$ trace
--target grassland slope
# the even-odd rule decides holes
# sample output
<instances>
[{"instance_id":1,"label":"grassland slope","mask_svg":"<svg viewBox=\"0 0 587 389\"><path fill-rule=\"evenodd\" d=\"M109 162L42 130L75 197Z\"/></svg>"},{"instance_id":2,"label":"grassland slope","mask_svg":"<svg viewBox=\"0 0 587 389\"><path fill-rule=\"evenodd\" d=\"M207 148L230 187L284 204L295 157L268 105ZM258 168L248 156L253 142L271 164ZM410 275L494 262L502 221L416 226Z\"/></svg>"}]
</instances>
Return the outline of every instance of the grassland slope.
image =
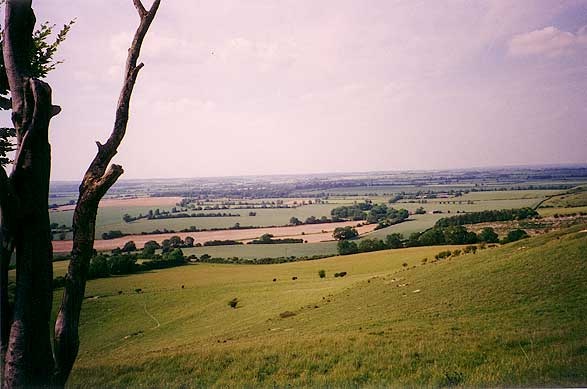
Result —
<instances>
[{"instance_id":1,"label":"grassland slope","mask_svg":"<svg viewBox=\"0 0 587 389\"><path fill-rule=\"evenodd\" d=\"M443 248L420 248L386 251L314 261L265 266L199 265L116 279L91 281L87 292L102 297L85 302L82 320L82 352L71 381L72 385L173 387L186 386L357 386L575 386L587 383L587 235L585 225L438 262L422 261ZM242 304L234 310L227 306L226 301L237 296ZM332 278L333 271L348 271L345 278ZM126 293L131 287L143 287L144 293ZM316 270L325 269L328 277L320 280Z\"/></svg>"}]
</instances>

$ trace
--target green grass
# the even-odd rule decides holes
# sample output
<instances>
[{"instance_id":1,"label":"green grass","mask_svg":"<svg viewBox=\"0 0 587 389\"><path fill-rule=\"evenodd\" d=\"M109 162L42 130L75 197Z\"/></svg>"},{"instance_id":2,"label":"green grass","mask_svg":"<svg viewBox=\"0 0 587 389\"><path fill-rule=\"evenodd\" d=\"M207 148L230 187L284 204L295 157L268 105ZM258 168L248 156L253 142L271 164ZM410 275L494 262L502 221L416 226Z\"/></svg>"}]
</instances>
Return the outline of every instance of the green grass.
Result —
<instances>
[{"instance_id":1,"label":"green grass","mask_svg":"<svg viewBox=\"0 0 587 389\"><path fill-rule=\"evenodd\" d=\"M552 216L556 214L562 215L566 215L578 213L587 213L587 206L582 206L580 207L575 207L553 208L539 208L538 211L541 216Z\"/></svg>"},{"instance_id":2,"label":"green grass","mask_svg":"<svg viewBox=\"0 0 587 389\"><path fill-rule=\"evenodd\" d=\"M194 254L198 256L205 254L211 255L212 257L225 258L237 257L242 258L270 258L294 256L299 257L310 257L316 255L336 255L337 251L337 242L321 242L317 243L291 244L256 244L223 246L212 246L182 249L185 255L189 255Z\"/></svg>"},{"instance_id":3,"label":"green grass","mask_svg":"<svg viewBox=\"0 0 587 389\"><path fill-rule=\"evenodd\" d=\"M98 387L127 386L167 387L194 386L436 386L574 386L587 384L587 234L583 226L561 232L556 232L440 262L422 264L422 258L432 259L443 247L403 249L276 265L221 265L201 264L129 276L89 281L86 294L100 298L86 299L81 318L81 352L69 384ZM226 303L236 296L241 303L233 310ZM348 271L345 278L333 278L333 272ZM296 314L283 319L278 315L287 310ZM327 272L325 280L318 277L320 268ZM134 288L143 288L143 294L134 293Z\"/></svg>"}]
</instances>

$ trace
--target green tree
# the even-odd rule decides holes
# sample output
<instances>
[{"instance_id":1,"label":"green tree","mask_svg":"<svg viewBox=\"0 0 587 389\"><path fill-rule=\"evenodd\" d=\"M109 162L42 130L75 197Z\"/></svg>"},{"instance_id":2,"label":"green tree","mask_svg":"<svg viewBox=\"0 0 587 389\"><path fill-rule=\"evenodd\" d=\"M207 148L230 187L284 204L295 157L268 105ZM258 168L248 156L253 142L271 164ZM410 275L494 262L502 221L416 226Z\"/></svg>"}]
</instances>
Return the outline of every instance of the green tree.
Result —
<instances>
[{"instance_id":1,"label":"green tree","mask_svg":"<svg viewBox=\"0 0 587 389\"><path fill-rule=\"evenodd\" d=\"M185 243L186 247L193 247L194 245L195 239L193 237L189 236L188 235L185 239Z\"/></svg>"},{"instance_id":2,"label":"green tree","mask_svg":"<svg viewBox=\"0 0 587 389\"><path fill-rule=\"evenodd\" d=\"M356 243L352 241L346 240L342 240L338 242L337 246L338 254L342 255L346 255L358 253L358 247Z\"/></svg>"},{"instance_id":3,"label":"green tree","mask_svg":"<svg viewBox=\"0 0 587 389\"><path fill-rule=\"evenodd\" d=\"M107 277L109 276L109 268L107 259L103 255L99 255L92 258L90 262L90 266L88 276L91 279Z\"/></svg>"},{"instance_id":4,"label":"green tree","mask_svg":"<svg viewBox=\"0 0 587 389\"><path fill-rule=\"evenodd\" d=\"M339 240L346 240L354 238L358 236L359 235L357 231L354 227L348 226L344 226L346 227L338 227L334 229L333 235L334 239Z\"/></svg>"},{"instance_id":5,"label":"green tree","mask_svg":"<svg viewBox=\"0 0 587 389\"><path fill-rule=\"evenodd\" d=\"M32 46L28 52L29 58L26 60L30 67L28 70L30 77L35 77L41 79L45 78L50 71L54 70L56 66L63 61L53 59L59 46L66 38L75 20L73 20L63 26L57 34L52 42L50 40L53 35L55 26L47 22L40 25L39 29L35 30L32 35ZM17 136L15 128L0 128L0 167L8 164L12 161L8 158L8 153L16 150L12 139ZM4 56L0 55L0 110L8 110L12 108L10 97L10 93L4 60Z\"/></svg>"},{"instance_id":6,"label":"green tree","mask_svg":"<svg viewBox=\"0 0 587 389\"><path fill-rule=\"evenodd\" d=\"M130 241L126 242L121 250L124 252L129 253L137 250L136 245L134 241Z\"/></svg>"},{"instance_id":7,"label":"green tree","mask_svg":"<svg viewBox=\"0 0 587 389\"><path fill-rule=\"evenodd\" d=\"M378 239L361 239L358 245L358 251L361 252L367 252L383 250L386 248L385 244L382 240Z\"/></svg>"},{"instance_id":8,"label":"green tree","mask_svg":"<svg viewBox=\"0 0 587 389\"><path fill-rule=\"evenodd\" d=\"M499 242L499 238L497 233L495 232L493 228L489 227L486 227L482 229L482 230L478 235L479 241L489 243L495 243Z\"/></svg>"},{"instance_id":9,"label":"green tree","mask_svg":"<svg viewBox=\"0 0 587 389\"><path fill-rule=\"evenodd\" d=\"M517 241L528 237L528 235L526 231L521 229L515 229L510 231L509 231L506 238L502 240L502 243L508 243Z\"/></svg>"},{"instance_id":10,"label":"green tree","mask_svg":"<svg viewBox=\"0 0 587 389\"><path fill-rule=\"evenodd\" d=\"M304 224L296 217L291 217L289 221L289 224L292 225L299 225Z\"/></svg>"},{"instance_id":11,"label":"green tree","mask_svg":"<svg viewBox=\"0 0 587 389\"><path fill-rule=\"evenodd\" d=\"M179 236L175 235L169 238L169 243L172 248L178 248L182 246L183 246L184 242Z\"/></svg>"},{"instance_id":12,"label":"green tree","mask_svg":"<svg viewBox=\"0 0 587 389\"><path fill-rule=\"evenodd\" d=\"M184 261L184 256L183 251L179 248L175 248L170 252L165 255L164 259L171 261L179 262Z\"/></svg>"},{"instance_id":13,"label":"green tree","mask_svg":"<svg viewBox=\"0 0 587 389\"><path fill-rule=\"evenodd\" d=\"M399 233L394 233L387 235L385 239L385 243L388 248L393 249L401 248L403 245L402 240L403 242L403 235Z\"/></svg>"}]
</instances>

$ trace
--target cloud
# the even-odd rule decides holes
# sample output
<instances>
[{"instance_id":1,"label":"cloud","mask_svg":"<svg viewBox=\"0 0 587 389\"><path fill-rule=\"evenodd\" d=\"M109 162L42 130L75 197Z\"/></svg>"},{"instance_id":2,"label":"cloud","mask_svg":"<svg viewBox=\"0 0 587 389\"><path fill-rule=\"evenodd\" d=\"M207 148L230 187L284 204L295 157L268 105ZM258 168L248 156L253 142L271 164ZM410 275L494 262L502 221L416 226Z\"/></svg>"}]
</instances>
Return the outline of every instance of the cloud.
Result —
<instances>
[{"instance_id":1,"label":"cloud","mask_svg":"<svg viewBox=\"0 0 587 389\"><path fill-rule=\"evenodd\" d=\"M549 26L542 29L532 31L514 36L509 42L508 53L513 56L519 56L542 55L549 57L556 57L571 54L578 50L587 48L587 26L584 26L575 33L563 31L553 26Z\"/></svg>"}]
</instances>

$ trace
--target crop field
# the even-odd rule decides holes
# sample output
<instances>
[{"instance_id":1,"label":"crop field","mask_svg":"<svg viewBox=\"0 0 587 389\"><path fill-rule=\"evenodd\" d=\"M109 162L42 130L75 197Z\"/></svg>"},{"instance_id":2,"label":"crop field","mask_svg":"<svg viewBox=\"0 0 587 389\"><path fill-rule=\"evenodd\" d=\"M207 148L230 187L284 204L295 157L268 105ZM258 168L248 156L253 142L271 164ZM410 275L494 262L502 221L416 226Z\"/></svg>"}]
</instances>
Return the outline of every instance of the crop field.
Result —
<instances>
[{"instance_id":1,"label":"crop field","mask_svg":"<svg viewBox=\"0 0 587 389\"><path fill-rule=\"evenodd\" d=\"M264 234L271 234L278 238L300 238L312 242L328 241L333 239L332 234L335 228L346 226L356 226L358 232L364 234L373 230L376 224L372 224L357 226L360 222L352 221L343 222L279 227L274 227L247 229L237 229L195 232L140 235L131 235L109 240L96 240L94 246L95 249L100 251L111 250L117 247L121 247L130 240L134 241L138 248L142 248L145 242L152 240L160 243L174 235L180 236L183 240L188 236L193 237L197 242L202 243L213 240L233 240L246 242L258 238ZM72 241L53 241L53 250L56 252L70 252L72 245Z\"/></svg>"},{"instance_id":2,"label":"crop field","mask_svg":"<svg viewBox=\"0 0 587 389\"><path fill-rule=\"evenodd\" d=\"M225 386L423 386L579 386L587 384L587 272L584 255L587 250L587 225L555 232L511 244L432 263L433 255L445 247L431 247L393 250L276 265L222 265L200 264L121 277L89 281L81 319L81 351L70 381L71 386ZM227 302L237 297L237 309L230 308ZM334 272L347 271L346 277L333 277ZM318 278L318 270L326 271L326 279ZM57 307L61 291L56 291L54 300Z\"/></svg>"}]
</instances>

